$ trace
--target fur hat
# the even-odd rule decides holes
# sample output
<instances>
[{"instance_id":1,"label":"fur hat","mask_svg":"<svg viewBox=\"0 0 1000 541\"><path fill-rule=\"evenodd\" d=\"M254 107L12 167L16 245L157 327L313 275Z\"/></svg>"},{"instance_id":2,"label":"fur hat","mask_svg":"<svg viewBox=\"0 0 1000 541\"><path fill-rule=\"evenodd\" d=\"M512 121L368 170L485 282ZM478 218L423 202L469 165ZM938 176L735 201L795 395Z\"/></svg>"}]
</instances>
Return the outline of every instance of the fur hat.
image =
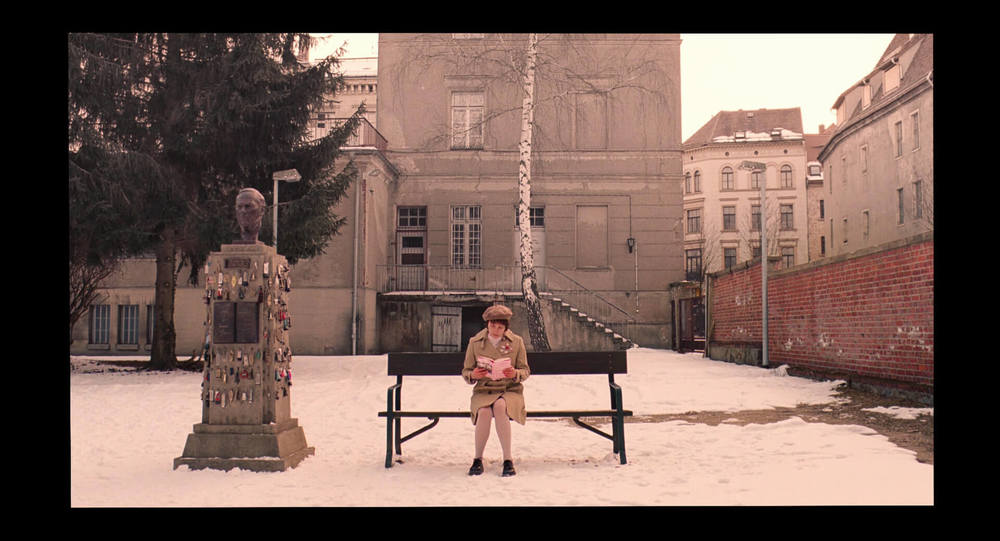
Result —
<instances>
[{"instance_id":1,"label":"fur hat","mask_svg":"<svg viewBox=\"0 0 1000 541\"><path fill-rule=\"evenodd\" d=\"M496 320L510 320L513 314L509 308L503 305L495 304L486 309L483 314L483 318L485 321Z\"/></svg>"}]
</instances>

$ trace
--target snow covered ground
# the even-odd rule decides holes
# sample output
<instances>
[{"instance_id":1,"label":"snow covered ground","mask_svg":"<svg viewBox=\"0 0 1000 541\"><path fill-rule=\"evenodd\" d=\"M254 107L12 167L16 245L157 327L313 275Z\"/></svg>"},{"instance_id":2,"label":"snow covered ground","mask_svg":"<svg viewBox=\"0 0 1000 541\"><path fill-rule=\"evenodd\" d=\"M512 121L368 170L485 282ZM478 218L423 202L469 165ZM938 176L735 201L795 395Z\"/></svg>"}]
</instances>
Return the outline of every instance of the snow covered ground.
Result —
<instances>
[{"instance_id":1,"label":"snow covered ground","mask_svg":"<svg viewBox=\"0 0 1000 541\"><path fill-rule=\"evenodd\" d=\"M611 442L562 420L529 419L525 427L512 422L516 477L500 477L500 446L493 433L485 454L486 474L471 478L466 473L473 454L473 426L466 419L442 419L437 427L403 444L402 463L385 469L385 420L376 416L385 406L386 389L395 379L385 375L385 355L375 356L296 356L293 362L292 412L316 452L296 468L277 473L173 469L173 459L181 455L187 436L201 419L200 374L188 372L154 373L109 370L86 357L72 357L75 367L70 376L70 505L74 507L135 507L472 506L480 495L510 494L513 506L613 506L930 505L934 503L934 468L865 426L807 423L797 417L771 424L740 426L723 422L716 427L680 421L625 423L628 464L622 465L611 451ZM615 377L623 389L624 405L638 416L695 411L729 411L832 402L839 381L820 382L784 375L784 371L708 360L700 354L636 348L629 350L629 374ZM528 409L565 409L602 407L608 400L606 376L536 377L525 381ZM404 382L404 408L459 409L467 407L470 387L457 377L407 377ZM934 414L931 409L874 412L889 415ZM427 421L406 419L402 427L408 433Z\"/></svg>"}]
</instances>

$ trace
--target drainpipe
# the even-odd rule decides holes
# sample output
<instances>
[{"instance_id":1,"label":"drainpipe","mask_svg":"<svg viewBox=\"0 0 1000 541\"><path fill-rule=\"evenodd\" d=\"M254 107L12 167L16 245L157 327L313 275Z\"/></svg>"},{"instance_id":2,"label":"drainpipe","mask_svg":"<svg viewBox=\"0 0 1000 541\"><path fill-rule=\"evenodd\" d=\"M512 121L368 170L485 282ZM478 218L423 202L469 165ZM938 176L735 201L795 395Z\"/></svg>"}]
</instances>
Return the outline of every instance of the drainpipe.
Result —
<instances>
[{"instance_id":1,"label":"drainpipe","mask_svg":"<svg viewBox=\"0 0 1000 541\"><path fill-rule=\"evenodd\" d=\"M357 355L357 331L358 295L358 263L359 243L360 227L359 229L360 206L361 184L365 178L363 173L360 180L355 183L354 237L353 255L352 300L351 332L352 350L352 355Z\"/></svg>"}]
</instances>

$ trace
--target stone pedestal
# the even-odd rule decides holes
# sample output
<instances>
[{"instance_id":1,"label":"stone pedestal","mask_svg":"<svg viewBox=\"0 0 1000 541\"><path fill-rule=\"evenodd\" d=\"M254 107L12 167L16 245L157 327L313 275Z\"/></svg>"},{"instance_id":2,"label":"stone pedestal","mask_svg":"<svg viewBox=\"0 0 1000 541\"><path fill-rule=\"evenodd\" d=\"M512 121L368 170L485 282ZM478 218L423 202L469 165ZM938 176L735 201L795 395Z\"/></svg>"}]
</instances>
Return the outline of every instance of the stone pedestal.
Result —
<instances>
[{"instance_id":1,"label":"stone pedestal","mask_svg":"<svg viewBox=\"0 0 1000 541\"><path fill-rule=\"evenodd\" d=\"M206 264L206 319L210 334L201 387L202 420L188 437L182 456L174 459L174 468L185 465L192 469L212 468L225 470L240 468L256 471L281 471L295 466L308 455L314 454L314 448L307 445L303 429L291 415L291 357L290 336L291 318L288 308L290 282L286 260L271 247L259 243L222 245L220 252L211 253Z\"/></svg>"}]
</instances>

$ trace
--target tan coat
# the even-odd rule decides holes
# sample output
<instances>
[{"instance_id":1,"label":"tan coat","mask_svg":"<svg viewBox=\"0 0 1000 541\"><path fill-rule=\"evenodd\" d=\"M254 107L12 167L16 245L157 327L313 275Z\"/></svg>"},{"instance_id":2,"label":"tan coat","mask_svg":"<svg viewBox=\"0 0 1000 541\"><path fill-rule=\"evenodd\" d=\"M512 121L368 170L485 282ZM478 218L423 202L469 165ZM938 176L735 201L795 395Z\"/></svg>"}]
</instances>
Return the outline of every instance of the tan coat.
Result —
<instances>
[{"instance_id":1,"label":"tan coat","mask_svg":"<svg viewBox=\"0 0 1000 541\"><path fill-rule=\"evenodd\" d=\"M522 382L530 376L523 339L507 329L497 346L493 346L487 338L488 330L484 329L470 339L465 358L462 375L466 382L475 385L470 402L471 418L474 425L480 408L489 406L498 398L503 397L506 403L507 413L510 418L523 425L526 420L526 412ZM476 358L481 355L492 358L510 357L515 371L515 377L493 381L489 377L474 381L470 376L476 365Z\"/></svg>"}]
</instances>

